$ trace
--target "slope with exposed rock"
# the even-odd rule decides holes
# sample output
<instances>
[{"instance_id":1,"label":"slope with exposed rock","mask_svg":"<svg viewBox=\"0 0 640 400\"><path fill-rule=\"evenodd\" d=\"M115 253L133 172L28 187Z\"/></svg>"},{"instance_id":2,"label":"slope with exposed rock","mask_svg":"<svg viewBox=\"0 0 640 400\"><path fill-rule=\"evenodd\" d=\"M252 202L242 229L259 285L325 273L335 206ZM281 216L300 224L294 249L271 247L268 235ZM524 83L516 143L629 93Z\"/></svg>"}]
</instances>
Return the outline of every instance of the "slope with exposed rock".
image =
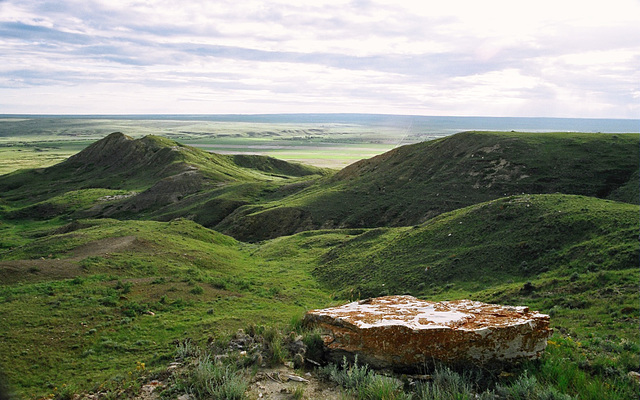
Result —
<instances>
[{"instance_id":1,"label":"slope with exposed rock","mask_svg":"<svg viewBox=\"0 0 640 400\"><path fill-rule=\"evenodd\" d=\"M48 168L15 172L0 178L0 191L7 202L17 202L18 206L6 214L11 218L45 219L74 212L76 217L129 217L142 212L159 218L161 214L153 212L170 205L174 206L173 218L183 216L189 212L176 205L198 193L210 192L210 197L215 197L215 190L221 187L250 183L257 184L256 193L277 183L329 173L323 169L291 163L262 156L249 156L237 157L210 153L160 137L148 136L137 140L120 133L113 133L59 164ZM72 191L76 199L82 197L83 207L71 207L68 197ZM240 205L250 203L241 199L233 203L235 207L226 209L227 214ZM100 197L94 195L98 188L103 190Z\"/></svg>"},{"instance_id":2,"label":"slope with exposed rock","mask_svg":"<svg viewBox=\"0 0 640 400\"><path fill-rule=\"evenodd\" d=\"M352 164L331 177L285 199L258 207L248 206L231 215L219 228L239 239L258 240L275 237L271 232L280 235L314 228L400 226L419 224L444 212L509 195L522 194L564 193L615 199L637 204L638 199L629 188L636 187L640 156L638 134L528 133L464 132L442 139L400 147L384 154ZM289 224L287 232L276 229L263 228L264 236L256 237L253 226L270 219L278 226L275 215L285 215L289 222L294 215L306 215L298 220L298 225Z\"/></svg>"}]
</instances>

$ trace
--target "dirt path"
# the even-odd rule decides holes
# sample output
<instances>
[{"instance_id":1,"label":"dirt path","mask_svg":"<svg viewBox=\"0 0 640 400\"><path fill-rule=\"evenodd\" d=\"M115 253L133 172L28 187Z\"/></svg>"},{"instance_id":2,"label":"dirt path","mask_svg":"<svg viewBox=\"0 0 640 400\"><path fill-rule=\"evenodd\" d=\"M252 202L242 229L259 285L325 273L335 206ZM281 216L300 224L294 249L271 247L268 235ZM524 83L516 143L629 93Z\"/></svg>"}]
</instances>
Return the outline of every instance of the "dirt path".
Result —
<instances>
[{"instance_id":1,"label":"dirt path","mask_svg":"<svg viewBox=\"0 0 640 400\"><path fill-rule=\"evenodd\" d=\"M134 236L124 236L122 237L114 237L102 239L90 242L80 246L64 254L62 259L55 259L47 257L43 257L39 259L0 261L0 279L3 284L11 284L21 282L36 282L48 280L52 280L71 279L84 273L78 262L90 256L95 256L106 255L110 253L126 251L135 247L140 247L144 245Z\"/></svg>"},{"instance_id":2,"label":"dirt path","mask_svg":"<svg viewBox=\"0 0 640 400\"><path fill-rule=\"evenodd\" d=\"M122 237L111 237L90 242L80 246L69 252L68 254L73 255L67 260L74 261L79 261L90 256L94 256L103 255L114 252L119 252L127 250L135 245L137 240L136 236L124 236Z\"/></svg>"}]
</instances>

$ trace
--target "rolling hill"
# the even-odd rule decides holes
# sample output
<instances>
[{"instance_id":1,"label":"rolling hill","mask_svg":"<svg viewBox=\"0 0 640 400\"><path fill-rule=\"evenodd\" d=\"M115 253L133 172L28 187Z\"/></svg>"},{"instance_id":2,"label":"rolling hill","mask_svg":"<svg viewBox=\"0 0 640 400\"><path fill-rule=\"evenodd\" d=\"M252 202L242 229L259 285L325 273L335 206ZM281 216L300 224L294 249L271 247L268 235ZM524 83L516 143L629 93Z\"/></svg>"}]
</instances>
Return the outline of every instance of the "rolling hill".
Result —
<instances>
[{"instance_id":1,"label":"rolling hill","mask_svg":"<svg viewBox=\"0 0 640 400\"><path fill-rule=\"evenodd\" d=\"M0 177L0 190L4 202L12 205L7 216L16 219L44 219L76 213L75 217L131 217L140 218L144 213L159 217L159 213L152 213L163 207L180 203L184 199L197 193L209 192L208 202L221 192L229 193L234 185L250 183L254 192L273 191L274 186L298 179L304 180L329 173L328 170L286 162L263 156L229 156L210 153L156 136L148 136L135 140L121 133L113 133L59 164L48 168L19 171ZM240 197L227 206L227 213L246 202ZM184 216L188 211L171 216Z\"/></svg>"},{"instance_id":2,"label":"rolling hill","mask_svg":"<svg viewBox=\"0 0 640 400\"><path fill-rule=\"evenodd\" d=\"M311 229L398 226L419 224L444 212L497 198L518 194L564 193L615 199L638 205L637 182L640 156L638 134L620 135L568 133L529 133L465 132L438 140L403 146L381 155L352 164L336 174L281 200L240 208L215 228L242 240L259 240ZM272 226L269 221L283 221Z\"/></svg>"},{"instance_id":3,"label":"rolling hill","mask_svg":"<svg viewBox=\"0 0 640 400\"><path fill-rule=\"evenodd\" d=\"M334 172L263 157L216 155L153 136L134 140L116 132L64 162L50 168L17 172L0 177L0 360L17 392L27 398L41 398L67 383L84 392L114 384L113 396L123 396L127 373L143 362L160 377L174 357L174 344L191 340L213 346L249 323L291 327L306 310L372 296L407 293L432 300L469 299L515 305L525 305L550 314L555 334L543 361L526 366L541 382L566 394L592 399L638 397L638 385L627 377L638 366L638 230L638 135L627 135L465 132L443 139L403 147Z\"/></svg>"}]
</instances>

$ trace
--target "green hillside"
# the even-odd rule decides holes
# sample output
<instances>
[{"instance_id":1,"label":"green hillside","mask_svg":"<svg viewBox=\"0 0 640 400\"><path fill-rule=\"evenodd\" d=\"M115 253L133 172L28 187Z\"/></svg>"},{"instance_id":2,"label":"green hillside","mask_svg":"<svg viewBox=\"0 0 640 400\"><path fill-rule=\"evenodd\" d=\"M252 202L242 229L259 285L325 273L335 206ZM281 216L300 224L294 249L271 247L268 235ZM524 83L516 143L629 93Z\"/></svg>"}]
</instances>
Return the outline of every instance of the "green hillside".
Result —
<instances>
[{"instance_id":1,"label":"green hillside","mask_svg":"<svg viewBox=\"0 0 640 400\"><path fill-rule=\"evenodd\" d=\"M335 288L359 288L365 297L407 291L425 296L435 294L445 285L453 280L477 290L508 280L525 280L534 279L546 273L565 275L637 269L640 251L635 237L640 229L638 218L638 206L590 197L570 195L520 195L495 200L446 213L411 228L380 228L368 231L332 248L322 259L321 266L314 271L320 279Z\"/></svg>"},{"instance_id":2,"label":"green hillside","mask_svg":"<svg viewBox=\"0 0 640 400\"><path fill-rule=\"evenodd\" d=\"M637 329L640 299L638 291L640 248L636 239L640 228L639 206L589 197L571 195L521 195L498 199L446 213L424 223L412 227L310 231L265 242L256 254L268 259L291 260L290 265L296 265L302 255L308 255L313 266L313 273L338 302L392 294L409 294L429 300L470 299L498 304L525 305L551 315L551 325L555 332L545 359L559 369L552 372L549 364L530 367L536 376L556 385L574 387L566 392L584 398L633 398L640 394L637 382L632 382L626 374L637 370L640 359L640 334ZM618 383L598 386L597 381L606 377ZM587 390L585 382L591 382L595 385ZM554 354L564 359L552 361Z\"/></svg>"},{"instance_id":3,"label":"green hillside","mask_svg":"<svg viewBox=\"0 0 640 400\"><path fill-rule=\"evenodd\" d=\"M136 140L119 133L113 133L59 164L48 168L19 171L0 177L1 198L7 205L7 217L15 219L46 219L75 213L73 218L98 217L126 217L141 218L144 214L159 218L164 213L157 210L169 206L174 210L187 209L173 213L171 217L188 216L194 201L188 197L203 192L208 193L204 200L200 195L200 203L213 200L223 187L225 193L234 192L229 187L238 184L252 183L255 192L273 191L275 186L297 180L304 180L327 174L328 170L286 162L263 156L231 156L208 153L161 137L149 136ZM239 196L219 219L227 215L236 207L248 203Z\"/></svg>"},{"instance_id":4,"label":"green hillside","mask_svg":"<svg viewBox=\"0 0 640 400\"><path fill-rule=\"evenodd\" d=\"M0 267L0 366L12 366L6 372L13 386L25 398L41 398L64 384L85 390L94 390L112 377L125 375L142 361L150 368L165 368L172 358L176 341L190 338L196 341L220 338L251 323L258 325L283 326L309 309L325 306L331 299L311 275L310 267L302 264L293 269L277 260L269 261L251 255L251 249L233 239L186 220L167 222L100 220L79 220L53 229L41 225L25 226L6 223L0 225L2 246Z\"/></svg>"},{"instance_id":5,"label":"green hillside","mask_svg":"<svg viewBox=\"0 0 640 400\"><path fill-rule=\"evenodd\" d=\"M19 171L0 177L0 365L21 398L66 398L51 391L66 384L77 392L97 392L109 386L111 398L137 398L141 382L128 377L144 362L150 379L164 379L178 343L188 340L209 349L223 343L237 328L275 332L276 328L304 333L298 323L305 311L372 296L407 293L429 300L471 299L510 305L525 305L549 314L555 333L541 361L497 371L493 387L535 378L537 384L577 399L626 399L640 396L640 386L627 374L637 371L640 360L638 317L640 313L639 274L638 135L485 133L467 132L443 139L402 147L336 172L258 156L231 156L211 154L154 136L136 140L114 133L60 164L46 169ZM189 391L188 383L175 380L167 399ZM243 364L249 376L258 366Z\"/></svg>"},{"instance_id":6,"label":"green hillside","mask_svg":"<svg viewBox=\"0 0 640 400\"><path fill-rule=\"evenodd\" d=\"M638 204L639 200L632 188L637 188L637 172L640 168L640 142L637 134L620 134L465 132L442 139L400 147L382 155L350 165L334 176L280 201L242 208L216 228L242 240L258 240L315 228L403 226L418 224L444 212L501 197L518 194L563 193L616 199ZM283 221L269 228L269 221ZM261 226L262 230L257 234L255 226Z\"/></svg>"}]
</instances>

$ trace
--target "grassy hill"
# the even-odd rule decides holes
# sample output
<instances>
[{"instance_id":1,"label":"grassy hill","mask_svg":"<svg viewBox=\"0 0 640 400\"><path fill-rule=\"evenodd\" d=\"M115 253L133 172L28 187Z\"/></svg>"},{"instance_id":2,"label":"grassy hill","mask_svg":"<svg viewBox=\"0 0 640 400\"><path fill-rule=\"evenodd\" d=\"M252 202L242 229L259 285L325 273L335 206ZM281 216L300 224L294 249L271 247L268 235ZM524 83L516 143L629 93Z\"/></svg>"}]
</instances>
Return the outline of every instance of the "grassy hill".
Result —
<instances>
[{"instance_id":1,"label":"grassy hill","mask_svg":"<svg viewBox=\"0 0 640 400\"><path fill-rule=\"evenodd\" d=\"M49 168L16 172L0 178L0 190L11 218L36 218L45 219L64 214L73 214L73 218L103 217L166 220L183 216L243 241L258 241L311 229L363 227L404 226L419 224L444 212L513 194L564 193L607 198L638 204L639 139L635 134L528 133L464 132L442 139L400 147L382 155L355 163L335 174L326 170L259 156L212 154L162 138L150 136L135 140L118 133L112 134L62 163Z\"/></svg>"},{"instance_id":2,"label":"grassy hill","mask_svg":"<svg viewBox=\"0 0 640 400\"><path fill-rule=\"evenodd\" d=\"M495 200L442 214L420 225L408 228L380 228L368 231L332 248L323 258L315 273L330 286L336 288L358 288L364 296L376 296L386 292L408 291L424 296L432 295L453 280L476 290L507 280L527 281L548 273L566 275L635 269L640 258L640 249L634 238L640 229L638 218L638 206L590 197L570 195L520 195Z\"/></svg>"},{"instance_id":3,"label":"grassy hill","mask_svg":"<svg viewBox=\"0 0 640 400\"><path fill-rule=\"evenodd\" d=\"M258 245L246 244L183 219L167 222L103 219L58 223L54 221L17 224L3 220L0 284L0 365L11 365L8 375L21 394L33 399L64 383L87 391L143 362L151 369L163 369L172 358L174 341L190 338L198 342L222 339L230 332L251 323L284 326L307 310L376 295L409 293L432 300L471 299L515 305L525 305L551 314L559 349L550 348L543 364L531 367L541 380L572 395L589 385L597 393L609 384L617 388L603 398L625 398L623 393L633 393L634 384L627 382L626 374L638 366L638 310L638 206L588 197L564 195L523 195L499 199L447 213L416 227L310 231L271 240ZM543 369L552 367L572 371L574 378ZM602 393L584 398L601 398Z\"/></svg>"},{"instance_id":4,"label":"grassy hill","mask_svg":"<svg viewBox=\"0 0 640 400\"><path fill-rule=\"evenodd\" d=\"M65 384L83 390L95 389L113 377L124 375L142 361L151 369L165 367L173 357L176 341L190 338L197 342L220 338L251 323L258 325L283 326L295 317L299 319L305 310L324 306L331 300L312 276L309 267L302 264L293 269L276 260L268 262L251 256L251 249L233 239L186 220L167 222L100 220L80 220L57 227L0 225L3 242L13 239L14 246L0 253L0 367L4 367L14 388L25 398L40 398Z\"/></svg>"},{"instance_id":5,"label":"grassy hill","mask_svg":"<svg viewBox=\"0 0 640 400\"><path fill-rule=\"evenodd\" d=\"M589 197L570 195L521 195L494 200L443 214L420 225L410 227L311 231L272 240L262 245L259 254L269 259L283 259L301 254L313 254L313 274L340 299L363 298L402 293L430 299L444 299L470 297L485 301L502 302L521 301L529 305L534 299L542 310L548 312L554 307L581 310L605 306L599 301L607 297L606 307L616 310L621 320L632 324L616 326L629 334L634 332L639 300L637 286L640 276L637 266L640 255L637 236L640 226L638 219L639 206ZM609 289L607 283L617 286L615 290Z\"/></svg>"},{"instance_id":6,"label":"grassy hill","mask_svg":"<svg viewBox=\"0 0 640 400\"><path fill-rule=\"evenodd\" d=\"M567 386L565 393L579 394L578 398L633 398L639 395L637 382L632 383L626 374L637 370L640 359L640 334L637 329L640 299L638 291L640 248L637 241L640 224L638 218L639 206L585 196L554 194L509 196L445 213L422 224L411 227L309 231L265 242L257 254L267 259L296 260L303 254L310 256L314 276L332 291L333 298L345 301L392 294L409 294L429 300L470 299L498 304L525 305L549 314L555 334L544 358L544 366L528 366L537 377L556 387ZM596 384L600 379L612 379L618 383ZM581 381L595 384L589 390ZM552 373L551 363L559 369Z\"/></svg>"},{"instance_id":7,"label":"grassy hill","mask_svg":"<svg viewBox=\"0 0 640 400\"><path fill-rule=\"evenodd\" d=\"M536 133L464 132L442 139L400 147L379 156L352 164L333 176L317 183L302 191L275 202L241 208L216 228L242 240L258 240L315 228L403 226L418 224L444 212L485 201L516 194L564 193L615 199L638 204L637 187L637 173L640 167L639 137L635 134L620 135L569 133ZM257 235L255 226L261 226L262 230ZM282 221L271 227L269 221Z\"/></svg>"},{"instance_id":8,"label":"grassy hill","mask_svg":"<svg viewBox=\"0 0 640 400\"><path fill-rule=\"evenodd\" d=\"M227 188L226 193L233 192L226 187L251 183L256 191L273 190L274 182L282 182L299 179L303 180L327 174L328 170L286 162L263 156L231 156L208 153L161 137L149 136L135 140L120 133L113 133L63 162L52 167L32 170L22 170L0 177L1 200L8 205L8 217L16 219L46 219L76 213L75 217L131 217L140 218L147 214L157 217L163 212L154 212L163 207L171 205L179 211L182 205L175 205L184 200L186 204L193 205L188 196L208 191L207 202L216 197L222 187ZM239 196L232 205L238 206L247 203ZM171 217L188 215L189 205L186 210ZM227 209L227 213L233 211L232 207Z\"/></svg>"},{"instance_id":9,"label":"grassy hill","mask_svg":"<svg viewBox=\"0 0 640 400\"><path fill-rule=\"evenodd\" d=\"M580 399L637 399L640 387L626 375L638 369L640 334L637 329L640 302L638 260L640 256L637 193L639 135L479 133L468 132L445 139L403 147L369 160L364 160L336 173L263 157L214 155L151 136L137 141L115 133L59 165L46 169L18 172L0 177L0 362L16 391L25 398L42 398L65 383L80 392L128 382L127 374L142 363L160 377L175 354L175 344L188 339L204 345L221 342L237 329L261 324L294 329L304 311L377 295L409 293L430 300L470 299L514 305L525 305L549 314L555 333L542 360L494 379L515 380L531 375L541 384Z\"/></svg>"}]
</instances>

